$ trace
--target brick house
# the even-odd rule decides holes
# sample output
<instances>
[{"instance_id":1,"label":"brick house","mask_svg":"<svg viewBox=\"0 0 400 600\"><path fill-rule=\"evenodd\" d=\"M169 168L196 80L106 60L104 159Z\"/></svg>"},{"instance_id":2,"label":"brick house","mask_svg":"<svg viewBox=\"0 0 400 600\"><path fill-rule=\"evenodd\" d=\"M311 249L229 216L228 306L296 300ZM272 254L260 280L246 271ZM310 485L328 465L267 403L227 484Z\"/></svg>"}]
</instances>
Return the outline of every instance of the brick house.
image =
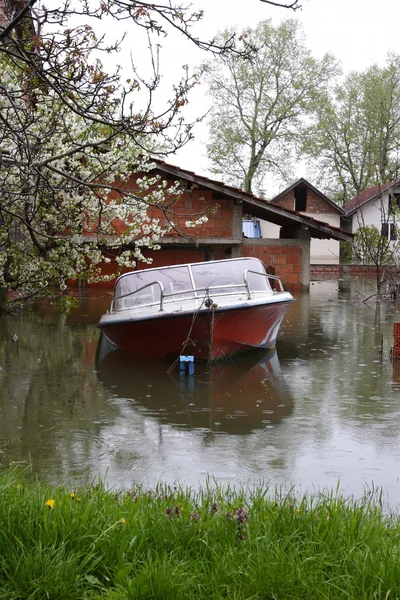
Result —
<instances>
[{"instance_id":1,"label":"brick house","mask_svg":"<svg viewBox=\"0 0 400 600\"><path fill-rule=\"evenodd\" d=\"M271 203L326 223L327 225L340 228L341 224L341 217L345 214L343 209L336 204L306 180L304 178L300 178L272 199ZM310 264L332 265L339 264L340 250L340 241L334 238L326 239L320 239L314 238L311 241L310 252ZM261 229L262 237L274 238L279 236L277 228L270 224L261 222Z\"/></svg>"},{"instance_id":2,"label":"brick house","mask_svg":"<svg viewBox=\"0 0 400 600\"><path fill-rule=\"evenodd\" d=\"M153 259L152 266L158 266L242 256L254 256L260 258L270 272L279 276L286 287L292 290L309 289L310 240L344 240L351 241L352 235L343 231L339 227L322 222L299 211L273 203L267 202L241 190L159 160L153 160L156 166L150 175L157 174L171 183L178 180L186 188L183 196L174 207L174 221L181 233L172 232L161 240L161 250L148 253ZM276 239L248 239L243 236L242 226L244 214L276 227L279 234ZM185 228L185 220L202 212L206 209L210 211L208 222L194 229ZM136 180L142 174L134 174L125 185L126 189L135 190ZM153 209L148 212L151 217L158 217L163 220L162 212ZM146 268L141 263L137 268Z\"/></svg>"}]
</instances>

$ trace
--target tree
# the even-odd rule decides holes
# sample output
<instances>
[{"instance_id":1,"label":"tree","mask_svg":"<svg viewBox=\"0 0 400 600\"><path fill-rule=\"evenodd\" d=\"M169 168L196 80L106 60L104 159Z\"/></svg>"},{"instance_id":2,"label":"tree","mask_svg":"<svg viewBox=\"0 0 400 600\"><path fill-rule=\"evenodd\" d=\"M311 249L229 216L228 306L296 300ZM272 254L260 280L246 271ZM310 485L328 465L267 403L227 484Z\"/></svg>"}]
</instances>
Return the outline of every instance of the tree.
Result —
<instances>
[{"instance_id":1,"label":"tree","mask_svg":"<svg viewBox=\"0 0 400 600\"><path fill-rule=\"evenodd\" d=\"M291 2L287 3L274 2L273 0L262 0L260 1L271 5L273 6L291 9L295 11L299 9L301 9L301 4L300 6L299 0L292 0Z\"/></svg>"},{"instance_id":2,"label":"tree","mask_svg":"<svg viewBox=\"0 0 400 600\"><path fill-rule=\"evenodd\" d=\"M181 192L178 185L171 185L145 174L133 189L128 187L128 179L132 172L149 172L152 156L170 154L192 138L192 126L183 121L182 109L188 101L188 94L199 79L186 68L173 86L169 98L161 103L157 96L161 80L159 69L159 40L175 32L200 48L214 53L241 52L235 49L235 39L204 41L195 36L192 27L202 18L202 11L174 4L158 5L130 0L104 0L100 3L64 1L56 8L47 8L38 0L1 0L0 9L0 301L10 287L26 297L44 292L49 284L58 283L63 289L68 278L97 279L100 275L98 265L104 257L104 247L118 249L114 271L144 259L142 248L158 248L160 239L173 225L175 203ZM96 36L96 24L101 21L113 25L117 21L146 34L150 64L142 78L132 63L130 73L114 67L124 39L110 43L106 38ZM160 219L149 218L149 208L159 210ZM109 71L100 60L102 53L113 66ZM198 214L188 224L203 222L206 216ZM297 9L297 1L287 7Z\"/></svg>"},{"instance_id":3,"label":"tree","mask_svg":"<svg viewBox=\"0 0 400 600\"><path fill-rule=\"evenodd\" d=\"M363 72L353 72L316 106L315 121L308 131L302 149L311 160L315 172L323 175L318 180L339 203L344 203L368 187L389 182L397 179L399 174L400 120L400 55L390 54L385 67L371 66Z\"/></svg>"},{"instance_id":4,"label":"tree","mask_svg":"<svg viewBox=\"0 0 400 600\"><path fill-rule=\"evenodd\" d=\"M26 297L39 294L56 282L63 289L67 278L99 279L98 265L104 257L104 247L118 249L114 271L145 259L141 248L157 248L161 236L173 226L173 207L180 194L179 184L170 186L154 177L143 175L133 190L126 187L130 173L151 170L151 156L172 152L191 139L191 126L184 123L181 113L189 92L198 79L186 71L173 88L170 98L156 112L154 97L160 82L156 49L150 45L152 70L144 80L133 66L131 76L123 77L120 68L108 74L100 59L101 53L114 54L122 47L120 42L107 44L105 38L98 38L91 25L70 25L85 19L128 19L151 35L166 35L165 25L175 29L201 47L216 52L234 48L231 39L224 47L202 42L191 35L190 26L201 17L200 13L171 6L159 7L142 2L128 3L121 0L103 2L93 9L85 2L74 5L67 1L61 8L49 10L32 0L28 4L9 0L1 5L9 10L9 22L0 33L0 288L4 303L6 289L11 288ZM149 218L148 208L158 208L161 218ZM204 215L196 215L195 222L204 220Z\"/></svg>"},{"instance_id":5,"label":"tree","mask_svg":"<svg viewBox=\"0 0 400 600\"><path fill-rule=\"evenodd\" d=\"M362 225L357 231L354 241L350 244L345 243L345 251L348 257L353 263L364 265L374 274L378 297L381 297L382 293L385 288L395 290L397 295L399 268L399 247L398 243L394 244L389 241L387 237L383 236L376 226L372 225Z\"/></svg>"},{"instance_id":6,"label":"tree","mask_svg":"<svg viewBox=\"0 0 400 600\"><path fill-rule=\"evenodd\" d=\"M305 45L299 23L293 20L287 20L275 28L270 21L262 21L254 30L246 29L239 36L242 54L217 57L205 65L205 75L212 101L209 140L207 148L212 170L230 183L243 187L247 193L257 189L260 194L267 174L278 174L285 177L291 172L291 157L305 127L304 119L337 70L335 61L328 54L320 61L314 59ZM226 31L218 37L220 44L232 38L234 31Z\"/></svg>"}]
</instances>

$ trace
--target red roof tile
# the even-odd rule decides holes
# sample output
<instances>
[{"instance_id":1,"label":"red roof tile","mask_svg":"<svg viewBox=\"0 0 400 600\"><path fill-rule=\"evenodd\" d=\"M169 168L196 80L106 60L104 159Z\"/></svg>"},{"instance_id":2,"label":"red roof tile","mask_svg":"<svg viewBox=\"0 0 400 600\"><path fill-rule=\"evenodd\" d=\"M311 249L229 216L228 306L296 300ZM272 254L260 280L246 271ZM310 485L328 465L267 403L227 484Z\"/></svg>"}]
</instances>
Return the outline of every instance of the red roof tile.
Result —
<instances>
[{"instance_id":1,"label":"red roof tile","mask_svg":"<svg viewBox=\"0 0 400 600\"><path fill-rule=\"evenodd\" d=\"M364 205L370 201L379 197L381 193L389 189L399 182L389 182L389 183L377 185L372 187L367 188L354 197L343 206L346 216L356 212L358 208Z\"/></svg>"}]
</instances>

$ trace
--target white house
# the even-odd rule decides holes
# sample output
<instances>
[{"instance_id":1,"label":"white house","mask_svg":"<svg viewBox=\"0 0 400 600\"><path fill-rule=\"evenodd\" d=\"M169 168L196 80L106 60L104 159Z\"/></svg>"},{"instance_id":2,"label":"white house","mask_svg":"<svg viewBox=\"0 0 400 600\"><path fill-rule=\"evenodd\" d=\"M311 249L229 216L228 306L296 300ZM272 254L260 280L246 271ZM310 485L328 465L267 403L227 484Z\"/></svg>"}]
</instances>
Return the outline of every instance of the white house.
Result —
<instances>
[{"instance_id":1,"label":"white house","mask_svg":"<svg viewBox=\"0 0 400 600\"><path fill-rule=\"evenodd\" d=\"M340 228L341 218L344 214L343 209L331 200L306 180L304 178L300 178L287 188L272 199L270 202L290 211L296 212L325 223L334 227ZM312 239L310 249L310 264L339 264L340 248L340 242L332 239ZM277 238L281 237L280 227L261 220L261 236L264 238Z\"/></svg>"},{"instance_id":2,"label":"white house","mask_svg":"<svg viewBox=\"0 0 400 600\"><path fill-rule=\"evenodd\" d=\"M397 181L371 187L364 190L344 205L345 216L342 220L342 228L354 234L360 226L366 226L375 225L383 236L387 237L388 240L393 242L397 241L398 235L396 224L399 220L400 198L400 180Z\"/></svg>"}]
</instances>

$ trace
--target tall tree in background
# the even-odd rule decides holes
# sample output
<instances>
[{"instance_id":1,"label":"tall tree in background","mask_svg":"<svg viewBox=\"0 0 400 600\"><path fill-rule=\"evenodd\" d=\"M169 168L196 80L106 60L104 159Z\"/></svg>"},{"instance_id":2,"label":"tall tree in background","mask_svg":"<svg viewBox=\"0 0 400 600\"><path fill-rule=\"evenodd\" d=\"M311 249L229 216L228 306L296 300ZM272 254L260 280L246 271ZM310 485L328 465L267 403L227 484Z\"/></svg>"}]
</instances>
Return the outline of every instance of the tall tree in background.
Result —
<instances>
[{"instance_id":1,"label":"tall tree in background","mask_svg":"<svg viewBox=\"0 0 400 600\"><path fill-rule=\"evenodd\" d=\"M315 123L309 130L302 147L319 177L319 183L340 203L344 203L364 189L373 185L383 184L397 179L399 175L400 159L400 55L389 55L385 67L372 66L361 73L353 72L317 105Z\"/></svg>"},{"instance_id":2,"label":"tall tree in background","mask_svg":"<svg viewBox=\"0 0 400 600\"><path fill-rule=\"evenodd\" d=\"M270 21L263 21L254 29L246 29L239 36L241 47L246 55L229 55L217 57L205 65L205 76L212 102L209 132L208 155L214 172L230 183L242 187L245 191L262 193L265 175L277 174L285 178L291 173L291 159L305 127L305 117L314 106L321 94L325 92L330 80L337 72L337 66L333 58L327 54L321 61L314 59L305 44L299 23L294 20L287 20L275 28ZM225 31L218 39L221 44L232 38L234 31Z\"/></svg>"}]
</instances>

